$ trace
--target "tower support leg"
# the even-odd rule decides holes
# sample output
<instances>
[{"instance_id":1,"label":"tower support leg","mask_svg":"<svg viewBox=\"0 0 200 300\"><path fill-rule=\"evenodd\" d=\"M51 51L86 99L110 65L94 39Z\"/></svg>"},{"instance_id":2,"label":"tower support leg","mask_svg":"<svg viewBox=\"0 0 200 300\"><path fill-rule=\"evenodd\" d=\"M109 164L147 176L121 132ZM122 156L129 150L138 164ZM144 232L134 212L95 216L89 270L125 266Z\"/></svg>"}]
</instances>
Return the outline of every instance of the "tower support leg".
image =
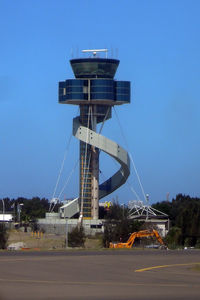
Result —
<instances>
[{"instance_id":1,"label":"tower support leg","mask_svg":"<svg viewBox=\"0 0 200 300\"><path fill-rule=\"evenodd\" d=\"M92 159L91 163L92 175L92 181L91 188L92 186L91 195L91 218L97 220L99 217L99 149L93 146L92 147Z\"/></svg>"}]
</instances>

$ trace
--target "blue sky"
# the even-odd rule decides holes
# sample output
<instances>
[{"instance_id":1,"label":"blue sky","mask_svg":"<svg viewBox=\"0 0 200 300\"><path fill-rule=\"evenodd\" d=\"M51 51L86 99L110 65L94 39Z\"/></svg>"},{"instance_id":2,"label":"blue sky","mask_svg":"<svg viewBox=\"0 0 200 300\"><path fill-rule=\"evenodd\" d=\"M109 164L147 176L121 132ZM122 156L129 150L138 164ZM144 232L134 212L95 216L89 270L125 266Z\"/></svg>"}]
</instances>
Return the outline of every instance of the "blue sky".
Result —
<instances>
[{"instance_id":1,"label":"blue sky","mask_svg":"<svg viewBox=\"0 0 200 300\"><path fill-rule=\"evenodd\" d=\"M35 196L51 198L68 140L72 130L72 118L77 115L77 106L58 105L58 82L73 77L69 62L72 57L80 56L81 49L94 48L109 48L109 56L120 59L120 63L116 76L117 80L131 80L132 93L131 104L116 107L125 138L121 135L114 111L112 119L106 122L103 132L104 135L116 141L131 152L145 191L149 194L151 203L166 199L166 193L170 193L170 199L181 193L200 197L200 134L200 103L199 99L200 91L200 1L178 0L169 1L131 0L124 1L108 0L96 1L82 0L76 1L34 0L0 1L0 35L1 39L0 56L0 105L1 109L0 128L0 197L31 197ZM126 184L107 198L108 201L118 197L119 201L125 203L136 198L129 188L130 184L142 198L136 176L132 171L128 184ZM65 166L58 189L58 195L76 162L78 155L78 141L73 137L66 159ZM78 195L78 170L76 170L62 197L74 197ZM111 158L102 155L100 167L105 177L112 175L116 168Z\"/></svg>"}]
</instances>

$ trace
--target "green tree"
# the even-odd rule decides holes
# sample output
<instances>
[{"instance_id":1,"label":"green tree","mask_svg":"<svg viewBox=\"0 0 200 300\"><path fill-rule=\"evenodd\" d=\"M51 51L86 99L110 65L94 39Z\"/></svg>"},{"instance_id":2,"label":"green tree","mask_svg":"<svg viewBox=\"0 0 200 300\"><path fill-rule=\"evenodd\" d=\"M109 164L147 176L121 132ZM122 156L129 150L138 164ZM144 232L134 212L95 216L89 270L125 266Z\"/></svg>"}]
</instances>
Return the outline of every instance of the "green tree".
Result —
<instances>
[{"instance_id":1,"label":"green tree","mask_svg":"<svg viewBox=\"0 0 200 300\"><path fill-rule=\"evenodd\" d=\"M152 207L166 214L170 217L172 212L172 203L168 201L161 201L163 202L158 202L152 205Z\"/></svg>"},{"instance_id":2,"label":"green tree","mask_svg":"<svg viewBox=\"0 0 200 300\"><path fill-rule=\"evenodd\" d=\"M15 201L17 201L17 203L22 203L23 205L21 213L21 219L22 221L26 221L27 219L34 220L38 219L39 218L44 218L45 216L46 211L48 211L49 205L49 204L48 200L44 198L40 199L39 197L34 197L31 199L19 198Z\"/></svg>"},{"instance_id":3,"label":"green tree","mask_svg":"<svg viewBox=\"0 0 200 300\"><path fill-rule=\"evenodd\" d=\"M171 248L175 248L179 245L181 244L182 237L182 233L181 228L176 227L172 227L169 232L166 238L167 245Z\"/></svg>"},{"instance_id":4,"label":"green tree","mask_svg":"<svg viewBox=\"0 0 200 300\"><path fill-rule=\"evenodd\" d=\"M128 208L124 205L123 206L118 203L119 202L114 202L106 216L106 220L104 225L103 244L104 247L109 247L109 243L112 242L120 242L118 241L126 242L128 239L131 233L137 231L141 230L142 227L144 222L140 222L129 219L129 212Z\"/></svg>"},{"instance_id":5,"label":"green tree","mask_svg":"<svg viewBox=\"0 0 200 300\"><path fill-rule=\"evenodd\" d=\"M82 226L80 227L76 226L72 231L68 233L68 243L69 247L84 247L85 239L85 235L84 230Z\"/></svg>"},{"instance_id":6,"label":"green tree","mask_svg":"<svg viewBox=\"0 0 200 300\"><path fill-rule=\"evenodd\" d=\"M8 236L9 236L6 228L4 224L0 224L0 249L6 249L7 247Z\"/></svg>"},{"instance_id":7,"label":"green tree","mask_svg":"<svg viewBox=\"0 0 200 300\"><path fill-rule=\"evenodd\" d=\"M175 231L179 228L179 237L177 240L177 236L169 232L170 243L172 243L171 239L174 235L175 240L174 240L173 244L184 246L184 245L191 246L195 246L195 245L200 237L200 198L193 198L187 195L178 194L175 199L172 199L172 202L168 202L164 201L153 205L156 209L160 210L168 214L171 222L172 229Z\"/></svg>"}]
</instances>

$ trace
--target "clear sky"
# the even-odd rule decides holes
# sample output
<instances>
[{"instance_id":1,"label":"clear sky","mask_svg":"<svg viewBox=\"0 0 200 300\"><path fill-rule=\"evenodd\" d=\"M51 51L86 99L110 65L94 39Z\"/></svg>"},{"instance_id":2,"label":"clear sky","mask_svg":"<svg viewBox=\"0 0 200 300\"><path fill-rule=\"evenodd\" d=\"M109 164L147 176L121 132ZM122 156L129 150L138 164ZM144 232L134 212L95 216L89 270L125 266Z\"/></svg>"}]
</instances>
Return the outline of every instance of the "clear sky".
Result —
<instances>
[{"instance_id":1,"label":"clear sky","mask_svg":"<svg viewBox=\"0 0 200 300\"><path fill-rule=\"evenodd\" d=\"M65 151L72 129L72 118L77 115L77 106L58 105L58 82L74 77L69 64L69 59L80 56L81 49L94 48L109 48L109 57L120 58L120 63L116 76L116 80L130 80L132 89L131 104L117 107L116 111L123 129L124 139L114 112L112 119L107 122L102 133L130 150L145 191L149 194L151 203L164 200L168 191L170 200L179 193L200 196L200 48L200 1L190 0L162 0L128 0L124 1L108 0L95 1L87 0L20 0L16 1L0 0L0 151L0 197L31 197L35 196L51 198ZM142 198L136 176L132 170L129 182L105 199L110 200L117 196L121 203L136 199L130 188L131 185ZM68 151L64 170L57 192L59 194L78 157L79 142L73 137ZM61 197L76 197L78 193L78 170L76 170ZM102 155L100 168L106 178L114 173L116 167L111 158Z\"/></svg>"}]
</instances>

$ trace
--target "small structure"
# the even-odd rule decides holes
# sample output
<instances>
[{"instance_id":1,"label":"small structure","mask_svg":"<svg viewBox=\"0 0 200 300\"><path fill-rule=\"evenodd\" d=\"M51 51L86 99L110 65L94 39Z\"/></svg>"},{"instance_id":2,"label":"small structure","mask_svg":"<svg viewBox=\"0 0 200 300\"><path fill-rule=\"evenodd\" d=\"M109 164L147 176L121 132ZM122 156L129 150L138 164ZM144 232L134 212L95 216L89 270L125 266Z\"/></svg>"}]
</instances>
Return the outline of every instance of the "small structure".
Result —
<instances>
[{"instance_id":1,"label":"small structure","mask_svg":"<svg viewBox=\"0 0 200 300\"><path fill-rule=\"evenodd\" d=\"M66 231L71 232L78 224L79 226L79 219L65 218L61 218L60 213L46 213L46 217L42 219L38 219L38 226L39 224L41 230L43 230L47 233L52 233L56 234L61 235L66 233ZM103 220L97 219L99 220L95 220L89 219L91 220L83 220L82 225L84 229L86 235L94 235L97 233L102 233L103 229Z\"/></svg>"},{"instance_id":2,"label":"small structure","mask_svg":"<svg viewBox=\"0 0 200 300\"><path fill-rule=\"evenodd\" d=\"M12 222L13 220L13 215L12 214L4 213L5 214L0 214L0 222Z\"/></svg>"},{"instance_id":3,"label":"small structure","mask_svg":"<svg viewBox=\"0 0 200 300\"><path fill-rule=\"evenodd\" d=\"M66 203L62 206L61 206L59 210L60 210L60 217L63 218L71 218L78 213L79 213L80 209L78 208L80 208L78 198L76 198L72 200L68 200L67 203Z\"/></svg>"},{"instance_id":4,"label":"small structure","mask_svg":"<svg viewBox=\"0 0 200 300\"><path fill-rule=\"evenodd\" d=\"M166 236L169 230L169 216L166 214L160 211L153 208L149 205L145 205L142 201L132 200L134 201L129 201L128 205L129 211L129 218L131 219L135 219L139 221L143 221L151 227L155 227L156 226L161 236L164 237Z\"/></svg>"}]
</instances>

